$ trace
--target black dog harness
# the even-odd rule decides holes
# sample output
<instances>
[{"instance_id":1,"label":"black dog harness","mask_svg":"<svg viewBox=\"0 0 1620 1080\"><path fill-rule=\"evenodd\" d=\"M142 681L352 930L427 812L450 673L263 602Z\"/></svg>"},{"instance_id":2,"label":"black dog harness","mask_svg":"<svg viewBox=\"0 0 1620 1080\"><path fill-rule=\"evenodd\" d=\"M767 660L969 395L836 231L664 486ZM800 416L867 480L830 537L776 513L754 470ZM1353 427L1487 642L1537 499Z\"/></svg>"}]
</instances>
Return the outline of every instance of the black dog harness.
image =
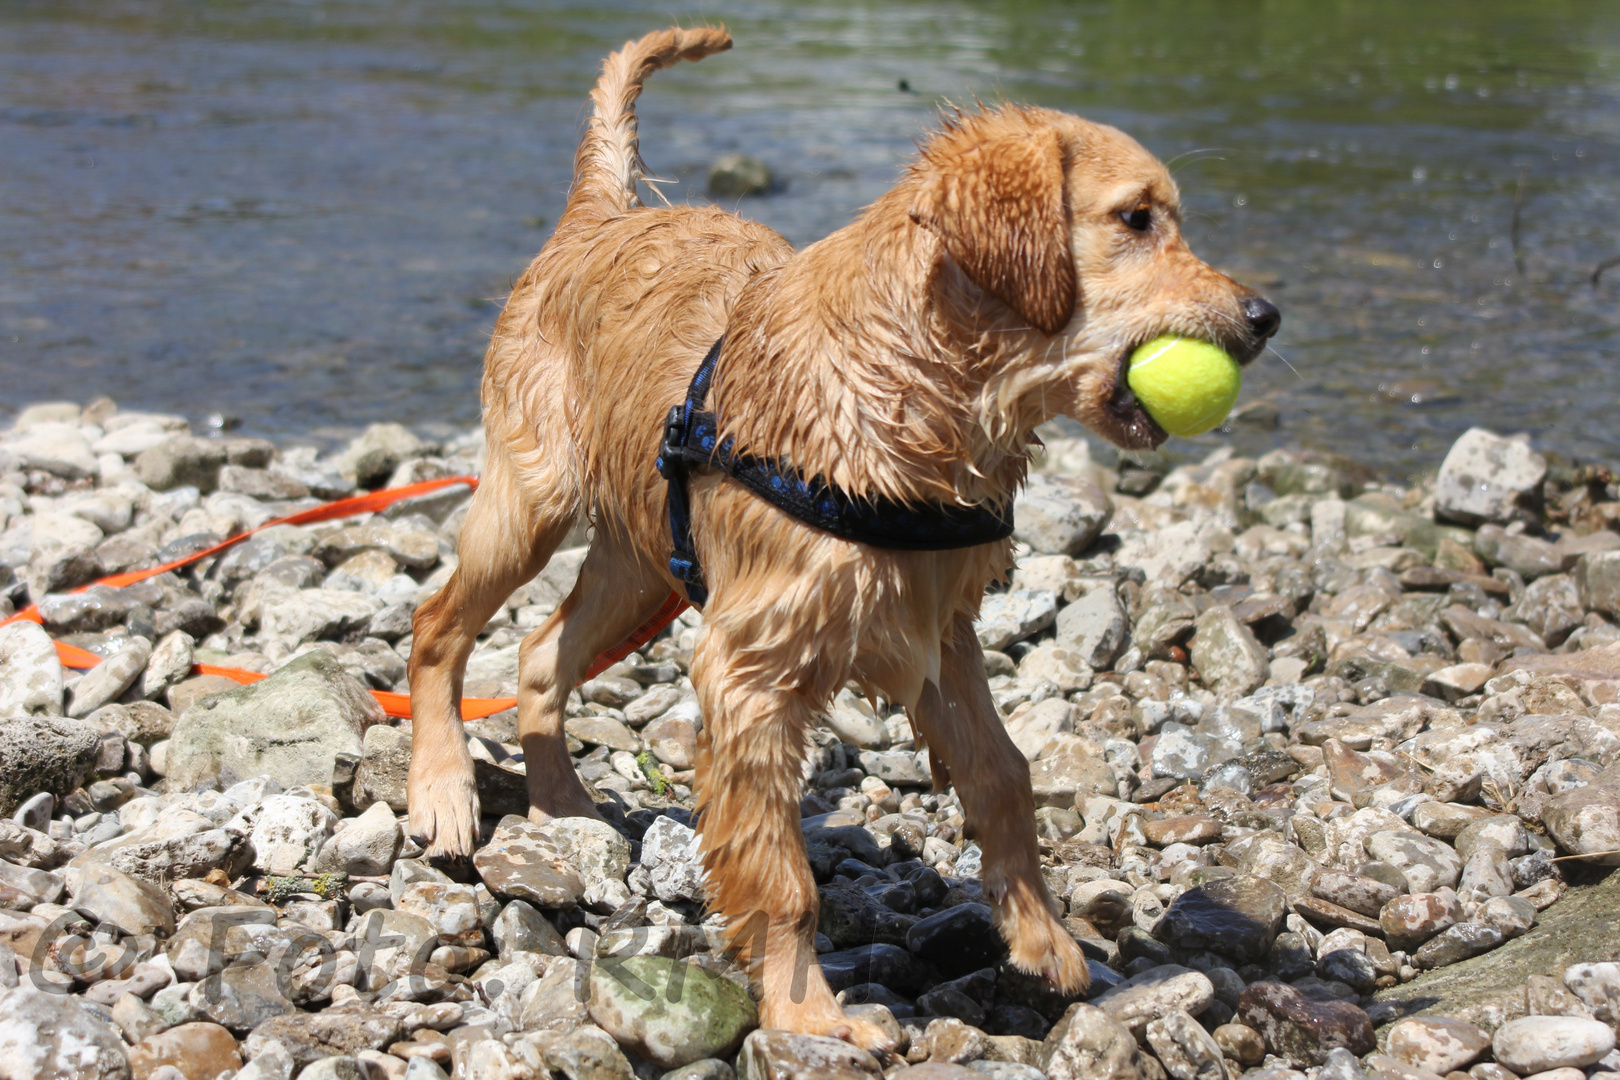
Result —
<instances>
[{"instance_id":1,"label":"black dog harness","mask_svg":"<svg viewBox=\"0 0 1620 1080\"><path fill-rule=\"evenodd\" d=\"M668 501L673 553L668 563L673 576L684 582L691 603L702 605L708 594L693 543L687 481L693 467L710 467L722 471L771 504L803 522L844 539L888 549L935 551L970 547L1004 539L1013 532L1011 503L1000 509L933 504L917 507L884 498L852 495L818 476L809 479L782 461L733 453L733 439L719 440L717 417L703 408L724 342L724 336L715 342L690 382L685 402L669 410L656 467L669 484Z\"/></svg>"}]
</instances>

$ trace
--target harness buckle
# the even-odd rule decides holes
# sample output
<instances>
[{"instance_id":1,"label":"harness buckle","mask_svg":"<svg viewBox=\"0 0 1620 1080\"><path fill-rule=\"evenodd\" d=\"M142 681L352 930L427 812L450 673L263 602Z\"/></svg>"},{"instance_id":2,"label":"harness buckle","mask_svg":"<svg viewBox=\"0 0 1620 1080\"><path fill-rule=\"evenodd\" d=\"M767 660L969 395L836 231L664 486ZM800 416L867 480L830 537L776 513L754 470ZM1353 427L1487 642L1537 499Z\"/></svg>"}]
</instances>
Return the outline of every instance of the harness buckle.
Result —
<instances>
[{"instance_id":1,"label":"harness buckle","mask_svg":"<svg viewBox=\"0 0 1620 1080\"><path fill-rule=\"evenodd\" d=\"M656 467L661 476L668 481L673 481L685 474L683 452L686 441L685 409L683 405L674 405L667 414Z\"/></svg>"}]
</instances>

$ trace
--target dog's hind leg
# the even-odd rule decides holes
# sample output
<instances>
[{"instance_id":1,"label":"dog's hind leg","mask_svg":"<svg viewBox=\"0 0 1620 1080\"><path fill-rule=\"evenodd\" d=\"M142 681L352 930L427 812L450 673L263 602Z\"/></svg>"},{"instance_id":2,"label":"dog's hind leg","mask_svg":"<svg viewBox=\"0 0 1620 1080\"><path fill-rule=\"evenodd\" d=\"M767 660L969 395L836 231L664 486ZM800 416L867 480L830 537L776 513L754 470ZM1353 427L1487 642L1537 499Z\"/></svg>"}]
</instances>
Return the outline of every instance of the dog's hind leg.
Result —
<instances>
[{"instance_id":1,"label":"dog's hind leg","mask_svg":"<svg viewBox=\"0 0 1620 1080\"><path fill-rule=\"evenodd\" d=\"M800 822L800 788L806 736L813 715L805 694L739 662L739 652L716 625L708 625L694 656L693 676L705 719L697 762L699 823L711 902L726 918L728 957L747 964L761 993L760 1026L842 1038L870 1050L890 1050L892 1043L876 1024L846 1016L835 1000L816 959L819 896L808 862Z\"/></svg>"},{"instance_id":2,"label":"dog's hind leg","mask_svg":"<svg viewBox=\"0 0 1620 1080\"><path fill-rule=\"evenodd\" d=\"M919 731L952 775L968 824L983 849L982 889L991 902L1014 963L1024 971L1042 974L1066 994L1086 989L1089 982L1088 966L1077 944L1054 915L1052 898L1041 875L1028 763L1010 739L996 711L984 674L982 652L969 619L958 618L950 636L943 642L940 684L927 683L915 711Z\"/></svg>"},{"instance_id":3,"label":"dog's hind leg","mask_svg":"<svg viewBox=\"0 0 1620 1080\"><path fill-rule=\"evenodd\" d=\"M567 697L598 655L623 641L658 610L670 592L668 584L610 528L599 528L575 586L556 612L524 639L521 647L518 725L524 756L531 817L538 821L567 816L598 816L567 751L563 727Z\"/></svg>"},{"instance_id":4,"label":"dog's hind leg","mask_svg":"<svg viewBox=\"0 0 1620 1080\"><path fill-rule=\"evenodd\" d=\"M541 570L570 527L574 518L573 502L560 487L548 504L526 487L505 455L493 449L459 537L457 568L443 588L415 612L409 671L412 712L412 753L407 792L411 834L423 845L430 861L451 861L471 857L476 845L479 803L459 710L465 666L479 632L511 593Z\"/></svg>"}]
</instances>

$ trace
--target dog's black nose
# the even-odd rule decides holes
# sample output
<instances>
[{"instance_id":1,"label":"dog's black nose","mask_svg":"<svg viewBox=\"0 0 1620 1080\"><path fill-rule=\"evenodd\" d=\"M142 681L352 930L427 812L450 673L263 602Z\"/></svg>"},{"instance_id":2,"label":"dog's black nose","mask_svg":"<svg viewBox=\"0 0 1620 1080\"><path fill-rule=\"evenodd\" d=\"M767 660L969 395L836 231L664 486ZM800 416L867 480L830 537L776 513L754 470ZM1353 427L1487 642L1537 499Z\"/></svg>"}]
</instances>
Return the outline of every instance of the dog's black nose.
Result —
<instances>
[{"instance_id":1,"label":"dog's black nose","mask_svg":"<svg viewBox=\"0 0 1620 1080\"><path fill-rule=\"evenodd\" d=\"M1281 316L1279 309L1265 298L1258 296L1248 296L1240 304L1245 316L1249 322L1251 332L1260 340L1268 339L1276 333L1280 326Z\"/></svg>"}]
</instances>

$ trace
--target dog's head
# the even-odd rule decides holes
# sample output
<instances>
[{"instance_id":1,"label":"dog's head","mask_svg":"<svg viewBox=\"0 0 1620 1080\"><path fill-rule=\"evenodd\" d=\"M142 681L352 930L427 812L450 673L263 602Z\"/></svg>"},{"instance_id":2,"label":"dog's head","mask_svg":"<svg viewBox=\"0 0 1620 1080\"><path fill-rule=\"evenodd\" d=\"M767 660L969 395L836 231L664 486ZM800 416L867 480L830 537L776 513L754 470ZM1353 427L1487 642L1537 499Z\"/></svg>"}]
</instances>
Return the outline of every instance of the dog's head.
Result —
<instances>
[{"instance_id":1,"label":"dog's head","mask_svg":"<svg viewBox=\"0 0 1620 1080\"><path fill-rule=\"evenodd\" d=\"M1029 421L1066 413L1124 448L1151 449L1167 437L1125 386L1127 360L1137 345L1169 333L1215 342L1244 364L1255 358L1281 319L1273 304L1197 259L1181 237L1178 188L1162 163L1117 129L1051 110L1005 107L955 118L925 145L909 176L910 220L938 238L939 264L931 278L946 304L963 312L969 324L994 334L1031 326L1042 335L1024 348L997 351L1006 361L991 390L1002 405Z\"/></svg>"}]
</instances>

